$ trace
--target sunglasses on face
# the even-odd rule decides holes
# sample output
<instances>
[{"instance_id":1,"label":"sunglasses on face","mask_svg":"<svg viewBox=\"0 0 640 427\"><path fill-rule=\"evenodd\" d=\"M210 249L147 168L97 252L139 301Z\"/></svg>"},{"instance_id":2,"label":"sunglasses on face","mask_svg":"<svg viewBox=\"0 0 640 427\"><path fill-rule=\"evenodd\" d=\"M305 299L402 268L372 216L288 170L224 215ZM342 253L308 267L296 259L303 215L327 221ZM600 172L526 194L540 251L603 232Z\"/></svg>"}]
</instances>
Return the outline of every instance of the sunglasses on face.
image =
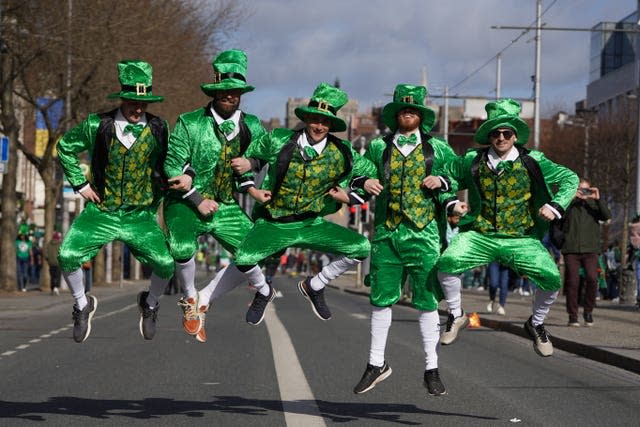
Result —
<instances>
[{"instance_id":1,"label":"sunglasses on face","mask_svg":"<svg viewBox=\"0 0 640 427\"><path fill-rule=\"evenodd\" d=\"M515 132L511 130L494 130L489 133L490 137L494 138L498 138L501 134L503 135L505 139L509 139L513 137L515 134Z\"/></svg>"}]
</instances>

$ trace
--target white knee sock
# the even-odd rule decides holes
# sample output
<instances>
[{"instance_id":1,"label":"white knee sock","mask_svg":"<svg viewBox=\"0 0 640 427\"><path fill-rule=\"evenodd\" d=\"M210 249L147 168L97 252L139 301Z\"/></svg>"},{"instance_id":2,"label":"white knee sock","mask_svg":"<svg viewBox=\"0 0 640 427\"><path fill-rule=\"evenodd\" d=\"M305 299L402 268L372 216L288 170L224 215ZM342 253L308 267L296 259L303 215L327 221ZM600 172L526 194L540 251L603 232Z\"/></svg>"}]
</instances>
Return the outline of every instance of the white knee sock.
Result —
<instances>
[{"instance_id":1,"label":"white knee sock","mask_svg":"<svg viewBox=\"0 0 640 427\"><path fill-rule=\"evenodd\" d=\"M535 290L533 309L532 322L534 326L538 325L543 324L552 304L554 303L558 295L558 291L545 291L539 288Z\"/></svg>"},{"instance_id":2,"label":"white knee sock","mask_svg":"<svg viewBox=\"0 0 640 427\"><path fill-rule=\"evenodd\" d=\"M185 297L190 298L195 298L197 293L195 286L195 269L196 271L195 257L193 257L185 263L175 262L175 275L180 285Z\"/></svg>"},{"instance_id":3,"label":"white knee sock","mask_svg":"<svg viewBox=\"0 0 640 427\"><path fill-rule=\"evenodd\" d=\"M270 292L270 286L266 283L266 279L260 267L256 265L251 269L245 272L244 271L244 275L249 282L264 296L268 296Z\"/></svg>"},{"instance_id":4,"label":"white knee sock","mask_svg":"<svg viewBox=\"0 0 640 427\"><path fill-rule=\"evenodd\" d=\"M392 307L373 307L371 314L371 342L369 360L369 364L379 367L383 366L385 359L385 351L388 334L392 321Z\"/></svg>"},{"instance_id":5,"label":"white knee sock","mask_svg":"<svg viewBox=\"0 0 640 427\"><path fill-rule=\"evenodd\" d=\"M425 370L436 369L438 365L437 345L439 341L440 330L439 323L439 315L437 310L432 311L420 311L419 324L422 337L425 356Z\"/></svg>"},{"instance_id":6,"label":"white knee sock","mask_svg":"<svg viewBox=\"0 0 640 427\"><path fill-rule=\"evenodd\" d=\"M85 293L84 279L84 275L83 270L80 268L71 272L61 272L69 288L71 289L72 295L76 302L75 304L81 311L88 303Z\"/></svg>"},{"instance_id":7,"label":"white knee sock","mask_svg":"<svg viewBox=\"0 0 640 427\"><path fill-rule=\"evenodd\" d=\"M317 291L323 288L332 280L336 278L353 266L361 262L360 260L348 258L344 256L341 256L327 265L316 275L312 278L310 284L312 289Z\"/></svg>"},{"instance_id":8,"label":"white knee sock","mask_svg":"<svg viewBox=\"0 0 640 427\"><path fill-rule=\"evenodd\" d=\"M165 279L161 278L154 273L152 273L150 278L150 282L149 293L147 297L146 302L151 309L155 308L158 304L160 296L163 294L170 279Z\"/></svg>"},{"instance_id":9,"label":"white knee sock","mask_svg":"<svg viewBox=\"0 0 640 427\"><path fill-rule=\"evenodd\" d=\"M461 276L442 272L438 272L438 277L448 305L449 311L455 317L459 317L462 315L461 302L461 291L462 283Z\"/></svg>"},{"instance_id":10,"label":"white knee sock","mask_svg":"<svg viewBox=\"0 0 640 427\"><path fill-rule=\"evenodd\" d=\"M208 305L215 299L223 295L238 286L247 283L247 277L241 272L237 268L235 264L230 264L219 271L209 284L199 291L198 294L199 305Z\"/></svg>"}]
</instances>

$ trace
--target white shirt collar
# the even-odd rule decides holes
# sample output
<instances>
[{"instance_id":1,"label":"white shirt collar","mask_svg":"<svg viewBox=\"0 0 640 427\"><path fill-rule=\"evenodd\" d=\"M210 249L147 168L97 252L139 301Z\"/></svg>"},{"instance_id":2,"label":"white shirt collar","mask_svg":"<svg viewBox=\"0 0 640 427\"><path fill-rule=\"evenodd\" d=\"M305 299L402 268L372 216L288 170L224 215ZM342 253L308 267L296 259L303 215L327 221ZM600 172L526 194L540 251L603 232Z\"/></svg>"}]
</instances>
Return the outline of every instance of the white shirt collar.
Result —
<instances>
[{"instance_id":1,"label":"white shirt collar","mask_svg":"<svg viewBox=\"0 0 640 427\"><path fill-rule=\"evenodd\" d=\"M327 139L326 137L320 141L312 144L308 140L306 131L303 131L298 139L299 150L305 159L304 147L311 146L315 149L318 154L321 154L325 148L327 143Z\"/></svg>"},{"instance_id":2,"label":"white shirt collar","mask_svg":"<svg viewBox=\"0 0 640 427\"><path fill-rule=\"evenodd\" d=\"M234 129L229 135L225 135L227 140L230 141L238 135L240 130L239 126L239 122L241 111L237 110L227 119L222 118L214 109L212 106L210 109L215 120L218 125L227 120L231 120L234 124Z\"/></svg>"},{"instance_id":3,"label":"white shirt collar","mask_svg":"<svg viewBox=\"0 0 640 427\"><path fill-rule=\"evenodd\" d=\"M402 134L397 130L394 136L393 141L394 144L401 153L405 157L409 156L415 148L421 144L421 136L418 128L411 132L405 136L409 136L412 134L416 134L416 144L406 144L401 146L397 143L398 139Z\"/></svg>"},{"instance_id":4,"label":"white shirt collar","mask_svg":"<svg viewBox=\"0 0 640 427\"><path fill-rule=\"evenodd\" d=\"M514 145L509 152L506 157L507 158L502 159L498 156L493 147L490 147L488 153L488 162L490 167L495 171L499 162L505 160L509 161L513 161L519 158L519 153L517 149Z\"/></svg>"},{"instance_id":5,"label":"white shirt collar","mask_svg":"<svg viewBox=\"0 0 640 427\"><path fill-rule=\"evenodd\" d=\"M126 118L125 118L120 109L118 109L114 120L116 135L117 139L128 149L135 143L136 137L131 133L124 134L124 130L127 124L130 124ZM147 123L147 117L145 112L138 123L146 127Z\"/></svg>"}]
</instances>

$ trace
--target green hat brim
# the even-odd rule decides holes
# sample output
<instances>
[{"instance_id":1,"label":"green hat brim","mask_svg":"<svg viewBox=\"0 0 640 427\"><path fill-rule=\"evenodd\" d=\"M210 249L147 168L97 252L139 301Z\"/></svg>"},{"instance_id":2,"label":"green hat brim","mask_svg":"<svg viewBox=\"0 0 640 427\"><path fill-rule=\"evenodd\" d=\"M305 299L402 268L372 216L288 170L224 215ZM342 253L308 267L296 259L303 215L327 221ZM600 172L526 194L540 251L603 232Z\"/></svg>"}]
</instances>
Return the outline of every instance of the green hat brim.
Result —
<instances>
[{"instance_id":1,"label":"green hat brim","mask_svg":"<svg viewBox=\"0 0 640 427\"><path fill-rule=\"evenodd\" d=\"M294 110L295 115L302 121L305 122L305 114L315 114L324 116L330 119L331 123L330 131L335 132L339 132L344 131L348 128L345 121L329 112L322 111L317 109L317 108L305 106L306 107L299 107Z\"/></svg>"},{"instance_id":2,"label":"green hat brim","mask_svg":"<svg viewBox=\"0 0 640 427\"><path fill-rule=\"evenodd\" d=\"M243 94L249 92L253 91L255 89L253 86L247 85L244 81L237 79L230 78L223 81L219 83L205 83L200 86L202 91L209 97L213 97L216 91L225 90L232 90L237 89L241 90Z\"/></svg>"},{"instance_id":3,"label":"green hat brim","mask_svg":"<svg viewBox=\"0 0 640 427\"><path fill-rule=\"evenodd\" d=\"M134 101L151 103L160 102L164 100L164 96L159 96L149 95L141 96L131 92L120 92L116 93L112 93L107 96L108 99L119 99L117 98L124 99Z\"/></svg>"},{"instance_id":4,"label":"green hat brim","mask_svg":"<svg viewBox=\"0 0 640 427\"><path fill-rule=\"evenodd\" d=\"M419 105L411 103L397 102L392 102L384 106L382 113L383 122L391 131L395 132L398 127L396 114L403 109L410 108L420 111L422 119L420 127L423 132L426 133L430 132L434 125L436 116L434 111L429 108Z\"/></svg>"},{"instance_id":5,"label":"green hat brim","mask_svg":"<svg viewBox=\"0 0 640 427\"><path fill-rule=\"evenodd\" d=\"M500 128L510 128L516 131L517 139L515 145L523 145L527 143L530 131L527 123L519 117L496 117L486 121L479 127L474 136L474 140L480 144L489 145L489 133L494 130Z\"/></svg>"}]
</instances>

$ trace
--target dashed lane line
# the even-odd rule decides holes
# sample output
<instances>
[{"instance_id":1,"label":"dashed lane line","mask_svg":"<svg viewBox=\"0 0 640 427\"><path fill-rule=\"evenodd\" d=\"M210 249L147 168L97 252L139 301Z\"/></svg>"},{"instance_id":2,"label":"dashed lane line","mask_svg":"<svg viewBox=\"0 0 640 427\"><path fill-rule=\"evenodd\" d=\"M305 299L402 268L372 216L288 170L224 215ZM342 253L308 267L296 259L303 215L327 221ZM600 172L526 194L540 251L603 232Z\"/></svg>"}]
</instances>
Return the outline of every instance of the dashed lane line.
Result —
<instances>
[{"instance_id":1,"label":"dashed lane line","mask_svg":"<svg viewBox=\"0 0 640 427\"><path fill-rule=\"evenodd\" d=\"M67 331L73 327L73 323L70 323L61 328L55 329L44 334L36 338L29 341L29 344L21 344L16 346L14 350L11 350L0 353L0 358L13 355L17 353L18 351L27 349L33 344L40 342L49 338L62 332ZM130 304L120 309L109 312L98 316L94 316L92 321L94 321L112 316L119 313L130 310L132 308L137 307L137 304Z\"/></svg>"}]
</instances>

